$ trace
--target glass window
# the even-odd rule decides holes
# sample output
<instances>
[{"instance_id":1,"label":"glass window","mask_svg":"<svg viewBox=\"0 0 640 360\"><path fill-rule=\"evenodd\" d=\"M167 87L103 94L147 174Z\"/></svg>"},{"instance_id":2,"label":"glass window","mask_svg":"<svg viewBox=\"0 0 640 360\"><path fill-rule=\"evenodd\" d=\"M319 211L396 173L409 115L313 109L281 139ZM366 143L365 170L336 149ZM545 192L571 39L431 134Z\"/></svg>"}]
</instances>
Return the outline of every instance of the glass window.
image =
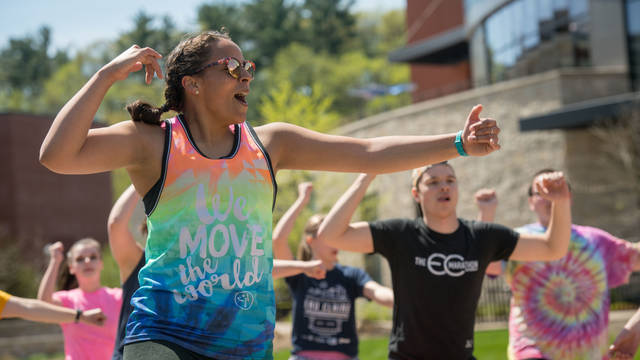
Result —
<instances>
[{"instance_id":1,"label":"glass window","mask_svg":"<svg viewBox=\"0 0 640 360\"><path fill-rule=\"evenodd\" d=\"M539 30L539 18L537 4L537 0L526 0L523 4L523 16L524 18L522 23L523 25L523 48L528 49L534 47L538 45L540 41Z\"/></svg>"},{"instance_id":2,"label":"glass window","mask_svg":"<svg viewBox=\"0 0 640 360\"><path fill-rule=\"evenodd\" d=\"M588 15L588 0L571 0L569 6L569 10L570 16L574 18Z\"/></svg>"},{"instance_id":3,"label":"glass window","mask_svg":"<svg viewBox=\"0 0 640 360\"><path fill-rule=\"evenodd\" d=\"M629 59L630 75L633 89L637 92L640 88L640 0L627 0L626 5L626 12L627 34L629 54Z\"/></svg>"},{"instance_id":4,"label":"glass window","mask_svg":"<svg viewBox=\"0 0 640 360\"><path fill-rule=\"evenodd\" d=\"M628 31L629 35L636 36L640 36L640 0L627 0L627 8L626 10Z\"/></svg>"},{"instance_id":5,"label":"glass window","mask_svg":"<svg viewBox=\"0 0 640 360\"><path fill-rule=\"evenodd\" d=\"M562 67L577 66L588 66L590 62L590 51L588 27L589 17L588 0L517 0L508 4L486 19L484 24L486 64L487 71L486 82L476 79L477 83L487 82L490 83L528 75ZM474 0L466 0L465 5L471 5ZM630 0L639 4L640 0Z\"/></svg>"}]
</instances>

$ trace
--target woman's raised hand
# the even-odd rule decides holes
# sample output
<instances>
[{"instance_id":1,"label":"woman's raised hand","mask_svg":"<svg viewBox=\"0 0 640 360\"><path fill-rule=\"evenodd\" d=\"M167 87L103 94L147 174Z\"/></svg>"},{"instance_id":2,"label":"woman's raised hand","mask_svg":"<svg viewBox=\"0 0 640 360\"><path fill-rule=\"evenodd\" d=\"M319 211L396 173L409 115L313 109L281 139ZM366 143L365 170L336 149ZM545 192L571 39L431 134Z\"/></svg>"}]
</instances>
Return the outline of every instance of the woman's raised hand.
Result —
<instances>
[{"instance_id":1,"label":"woman's raised hand","mask_svg":"<svg viewBox=\"0 0 640 360\"><path fill-rule=\"evenodd\" d=\"M145 67L145 83L150 84L155 74L159 79L163 78L162 70L157 60L163 57L153 49L148 47L142 48L137 45L133 45L108 63L101 69L110 77L115 81L123 80L127 78L130 73L138 71Z\"/></svg>"},{"instance_id":2,"label":"woman's raised hand","mask_svg":"<svg viewBox=\"0 0 640 360\"><path fill-rule=\"evenodd\" d=\"M462 136L463 148L468 155L475 156L482 156L487 155L496 150L500 149L498 134L500 133L500 129L497 124L496 120L488 118L480 118L480 113L483 109L482 105L476 105L471 111L468 117L462 132Z\"/></svg>"}]
</instances>

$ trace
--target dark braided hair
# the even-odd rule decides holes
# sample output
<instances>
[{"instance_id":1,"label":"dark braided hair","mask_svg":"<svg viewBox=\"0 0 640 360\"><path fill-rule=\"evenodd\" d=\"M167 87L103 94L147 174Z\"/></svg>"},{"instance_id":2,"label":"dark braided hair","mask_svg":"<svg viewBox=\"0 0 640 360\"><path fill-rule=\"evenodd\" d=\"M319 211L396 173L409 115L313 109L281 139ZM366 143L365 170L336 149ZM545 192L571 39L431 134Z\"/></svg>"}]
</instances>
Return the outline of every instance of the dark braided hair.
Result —
<instances>
[{"instance_id":1,"label":"dark braided hair","mask_svg":"<svg viewBox=\"0 0 640 360\"><path fill-rule=\"evenodd\" d=\"M155 107L141 100L137 100L126 107L133 121L139 121L150 124L159 125L161 122L160 118L163 113L171 110L182 113L184 104L184 90L182 86L182 77L194 74L205 65L206 62L211 54L211 44L221 39L231 39L227 32L223 28L219 31L207 31L187 38L179 43L171 52L167 58L165 63L166 71L165 76L166 86L164 92L165 104L159 107Z\"/></svg>"}]
</instances>

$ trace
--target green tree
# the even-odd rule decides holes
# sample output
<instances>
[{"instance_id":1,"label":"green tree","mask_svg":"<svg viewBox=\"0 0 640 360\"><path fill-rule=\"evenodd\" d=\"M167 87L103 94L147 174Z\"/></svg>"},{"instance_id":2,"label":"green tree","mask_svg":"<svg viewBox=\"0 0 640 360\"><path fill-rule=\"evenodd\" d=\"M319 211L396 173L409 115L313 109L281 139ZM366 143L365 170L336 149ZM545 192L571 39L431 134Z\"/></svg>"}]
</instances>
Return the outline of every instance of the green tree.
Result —
<instances>
[{"instance_id":1,"label":"green tree","mask_svg":"<svg viewBox=\"0 0 640 360\"><path fill-rule=\"evenodd\" d=\"M355 39L356 33L356 18L350 10L356 0L305 0L303 7L308 18L307 40L314 50L319 53L325 52L332 55L339 54L346 50L348 45Z\"/></svg>"},{"instance_id":2,"label":"green tree","mask_svg":"<svg viewBox=\"0 0 640 360\"><path fill-rule=\"evenodd\" d=\"M246 46L249 46L250 33L249 28L249 19L246 18L245 11L245 6L234 2L226 1L215 1L217 2L205 3L199 6L197 10L197 19L200 26L201 30L218 30L225 29L239 46L244 50Z\"/></svg>"},{"instance_id":3,"label":"green tree","mask_svg":"<svg viewBox=\"0 0 640 360\"><path fill-rule=\"evenodd\" d=\"M394 10L386 13L382 16L382 20L378 29L380 40L378 47L378 53L381 54L387 55L390 51L395 50L406 45L406 16L404 10Z\"/></svg>"},{"instance_id":4,"label":"green tree","mask_svg":"<svg viewBox=\"0 0 640 360\"><path fill-rule=\"evenodd\" d=\"M367 56L362 50L345 53L338 56L333 56L326 54L317 54L309 47L297 44L294 44L279 52L272 67L266 70L265 79L261 82L266 85L286 78L291 82L293 89L308 89L319 85L323 90L324 94L331 94L332 100L330 110L338 114L342 123L355 119L409 104L410 99L408 94L380 96L370 100L353 96L349 90L365 87L374 84L387 86L409 82L409 70L407 65L389 63L385 56L373 57Z\"/></svg>"},{"instance_id":5,"label":"green tree","mask_svg":"<svg viewBox=\"0 0 640 360\"><path fill-rule=\"evenodd\" d=\"M133 27L131 30L121 34L115 42L116 48L116 54L118 54L135 44L145 47L147 46L152 48L166 56L177 44L184 34L184 32L178 30L169 16L161 17L159 26L153 26L158 21L143 11L141 11L133 17Z\"/></svg>"},{"instance_id":6,"label":"green tree","mask_svg":"<svg viewBox=\"0 0 640 360\"><path fill-rule=\"evenodd\" d=\"M295 1L277 0L253 0L242 4L223 2L201 5L198 9L198 22L203 30L213 29L218 30L224 27L229 33L232 38L243 50L245 57L251 59L260 67L266 67L270 66L276 53L293 42L298 41L304 38L301 32L302 26L301 8Z\"/></svg>"},{"instance_id":7,"label":"green tree","mask_svg":"<svg viewBox=\"0 0 640 360\"><path fill-rule=\"evenodd\" d=\"M28 35L24 37L10 39L8 46L0 51L0 109L30 111L34 109L34 103L42 91L43 85L47 78L60 66L68 61L68 57L64 51L59 51L53 56L49 56L48 52L51 40L51 30L46 26L42 26L36 36Z\"/></svg>"},{"instance_id":8,"label":"green tree","mask_svg":"<svg viewBox=\"0 0 640 360\"><path fill-rule=\"evenodd\" d=\"M294 2L282 0L264 0L260 1L256 0L246 5L246 15L250 22L251 37L254 43L249 50L249 55L254 58L259 65L266 67L271 65L277 52L286 47L293 42L302 40L303 38L301 23L302 19L301 8Z\"/></svg>"},{"instance_id":9,"label":"green tree","mask_svg":"<svg viewBox=\"0 0 640 360\"><path fill-rule=\"evenodd\" d=\"M263 100L260 108L260 112L265 122L274 122L278 121L292 123L310 129L318 131L325 132L333 128L338 124L339 116L334 112L330 108L333 101L332 97L327 95L319 84L314 85L307 94L300 90L296 91L290 81L285 79L278 82L267 96Z\"/></svg>"},{"instance_id":10,"label":"green tree","mask_svg":"<svg viewBox=\"0 0 640 360\"><path fill-rule=\"evenodd\" d=\"M406 42L406 27L405 14L403 10L394 10L384 13L373 12L357 14L356 36L360 44L359 47L363 49L368 56L387 56L389 52L405 46Z\"/></svg>"},{"instance_id":11,"label":"green tree","mask_svg":"<svg viewBox=\"0 0 640 360\"><path fill-rule=\"evenodd\" d=\"M39 100L38 107L38 112L47 113L55 113L86 83L89 76L82 71L88 65L87 56L79 52L73 60L63 65L46 80L43 87L43 92Z\"/></svg>"}]
</instances>

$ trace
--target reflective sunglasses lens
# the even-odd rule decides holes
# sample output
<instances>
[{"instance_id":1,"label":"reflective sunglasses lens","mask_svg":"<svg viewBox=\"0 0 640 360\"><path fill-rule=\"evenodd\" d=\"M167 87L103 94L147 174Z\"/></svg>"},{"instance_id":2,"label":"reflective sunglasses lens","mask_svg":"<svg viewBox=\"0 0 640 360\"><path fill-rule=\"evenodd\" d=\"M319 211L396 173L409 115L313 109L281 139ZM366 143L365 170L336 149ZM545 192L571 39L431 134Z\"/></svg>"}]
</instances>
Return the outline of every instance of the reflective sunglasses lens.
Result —
<instances>
[{"instance_id":1,"label":"reflective sunglasses lens","mask_svg":"<svg viewBox=\"0 0 640 360\"><path fill-rule=\"evenodd\" d=\"M255 71L255 67L253 63L248 61L244 64L244 68L253 78Z\"/></svg>"},{"instance_id":2,"label":"reflective sunglasses lens","mask_svg":"<svg viewBox=\"0 0 640 360\"><path fill-rule=\"evenodd\" d=\"M228 60L227 65L228 72L235 78L238 78L240 74L239 75L240 69L240 65L239 61L233 58L232 58Z\"/></svg>"}]
</instances>

